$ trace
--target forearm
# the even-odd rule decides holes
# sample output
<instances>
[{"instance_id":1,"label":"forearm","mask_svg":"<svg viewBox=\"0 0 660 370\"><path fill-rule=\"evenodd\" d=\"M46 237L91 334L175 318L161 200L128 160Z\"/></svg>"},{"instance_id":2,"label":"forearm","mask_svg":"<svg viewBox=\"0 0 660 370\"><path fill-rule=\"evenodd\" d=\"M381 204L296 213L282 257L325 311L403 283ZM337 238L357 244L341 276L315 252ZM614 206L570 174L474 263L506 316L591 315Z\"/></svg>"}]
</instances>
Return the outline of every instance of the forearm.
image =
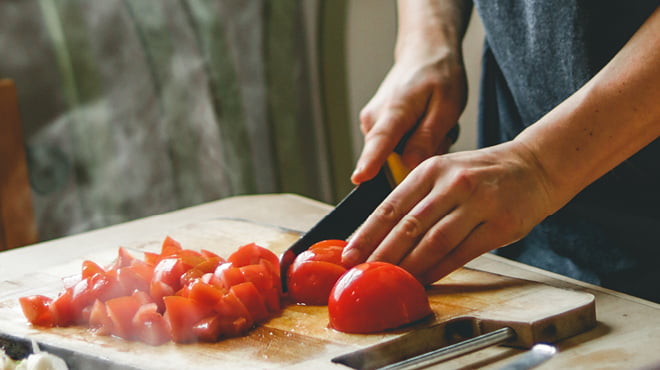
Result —
<instances>
[{"instance_id":1,"label":"forearm","mask_svg":"<svg viewBox=\"0 0 660 370\"><path fill-rule=\"evenodd\" d=\"M472 1L464 0L398 0L398 32L395 50L395 60L402 58L432 51L439 52L456 52L460 57L461 42L468 25L472 8Z\"/></svg>"},{"instance_id":2,"label":"forearm","mask_svg":"<svg viewBox=\"0 0 660 370\"><path fill-rule=\"evenodd\" d=\"M514 141L526 148L542 169L551 199L551 212L556 211L585 187L656 139L660 136L660 10L658 8L617 55L595 76L573 95L519 135Z\"/></svg>"}]
</instances>

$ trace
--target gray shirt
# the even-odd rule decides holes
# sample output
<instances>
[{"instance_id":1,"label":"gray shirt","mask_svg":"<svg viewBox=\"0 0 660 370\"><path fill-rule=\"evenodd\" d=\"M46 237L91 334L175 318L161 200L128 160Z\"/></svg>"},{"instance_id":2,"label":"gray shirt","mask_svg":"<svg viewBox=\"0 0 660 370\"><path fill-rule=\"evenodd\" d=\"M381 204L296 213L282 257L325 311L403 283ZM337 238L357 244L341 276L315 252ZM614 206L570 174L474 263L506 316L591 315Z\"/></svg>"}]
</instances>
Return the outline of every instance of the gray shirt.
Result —
<instances>
[{"instance_id":1,"label":"gray shirt","mask_svg":"<svg viewBox=\"0 0 660 370\"><path fill-rule=\"evenodd\" d=\"M619 51L659 4L658 0L625 2L619 1L553 1L485 0L474 2L486 29L480 108L480 146L488 146L512 139L522 130L536 121L586 83ZM584 190L560 211L546 219L521 241L498 251L502 255L569 276L660 302L660 274L657 267L660 258L660 141L656 140Z\"/></svg>"}]
</instances>

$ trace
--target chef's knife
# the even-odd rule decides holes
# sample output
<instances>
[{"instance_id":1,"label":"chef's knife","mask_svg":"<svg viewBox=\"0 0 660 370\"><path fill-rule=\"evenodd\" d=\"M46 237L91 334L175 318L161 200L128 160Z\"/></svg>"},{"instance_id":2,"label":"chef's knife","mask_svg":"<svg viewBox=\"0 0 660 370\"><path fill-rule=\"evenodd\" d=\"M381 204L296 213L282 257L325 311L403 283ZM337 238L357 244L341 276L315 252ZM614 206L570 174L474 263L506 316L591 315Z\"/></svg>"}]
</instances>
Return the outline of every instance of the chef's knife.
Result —
<instances>
[{"instance_id":1,"label":"chef's knife","mask_svg":"<svg viewBox=\"0 0 660 370\"><path fill-rule=\"evenodd\" d=\"M402 162L400 156L407 141L414 129L405 134L395 148L393 153L389 155L385 164L374 178L358 185L328 214L323 218L283 253L280 259L280 270L283 291L287 290L286 282L288 269L298 255L317 242L329 239L347 239L366 219L387 196L392 190L397 185L405 178L409 171ZM455 124L447 134L448 146L456 142L459 133L459 125Z\"/></svg>"},{"instance_id":2,"label":"chef's knife","mask_svg":"<svg viewBox=\"0 0 660 370\"><path fill-rule=\"evenodd\" d=\"M394 153L388 157L387 162L374 178L358 185L332 210L282 254L280 261L280 267L283 291L287 289L286 279L288 269L298 255L307 249L316 242L329 239L339 239L343 240L349 237L366 219L386 197L397 184L404 178L407 173L398 154Z\"/></svg>"}]
</instances>

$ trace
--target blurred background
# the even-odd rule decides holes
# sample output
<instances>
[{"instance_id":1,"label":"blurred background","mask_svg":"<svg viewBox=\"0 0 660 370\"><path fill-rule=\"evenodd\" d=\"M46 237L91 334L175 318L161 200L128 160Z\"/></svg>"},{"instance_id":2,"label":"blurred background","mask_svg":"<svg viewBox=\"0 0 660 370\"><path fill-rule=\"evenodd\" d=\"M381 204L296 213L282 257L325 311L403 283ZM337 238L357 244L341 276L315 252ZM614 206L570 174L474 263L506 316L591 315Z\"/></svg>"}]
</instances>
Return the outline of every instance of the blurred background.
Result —
<instances>
[{"instance_id":1,"label":"blurred background","mask_svg":"<svg viewBox=\"0 0 660 370\"><path fill-rule=\"evenodd\" d=\"M164 0L152 3L139 0L1 0L0 5L0 78L12 78L17 88L32 197L39 239L46 240L236 195L262 193L294 193L334 204L352 189L349 177L363 141L358 126L358 111L368 101L391 66L396 27L395 1L375 0ZM473 149L476 145L475 127L477 95L483 30L475 14L463 46L471 89L461 124L462 134L453 150Z\"/></svg>"}]
</instances>

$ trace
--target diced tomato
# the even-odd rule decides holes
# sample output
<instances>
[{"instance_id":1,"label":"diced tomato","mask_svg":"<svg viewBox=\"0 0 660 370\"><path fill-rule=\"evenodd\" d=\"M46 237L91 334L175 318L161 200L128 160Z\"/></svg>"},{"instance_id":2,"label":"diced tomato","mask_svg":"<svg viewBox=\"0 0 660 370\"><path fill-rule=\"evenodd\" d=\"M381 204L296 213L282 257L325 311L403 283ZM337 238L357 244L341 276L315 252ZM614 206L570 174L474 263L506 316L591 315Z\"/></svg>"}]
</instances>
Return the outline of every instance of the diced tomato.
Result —
<instances>
[{"instance_id":1,"label":"diced tomato","mask_svg":"<svg viewBox=\"0 0 660 370\"><path fill-rule=\"evenodd\" d=\"M169 327L163 316L157 310L157 306L153 303L141 305L135 314L132 320L132 325L136 336L139 340L148 344L157 346L163 344L171 339Z\"/></svg>"},{"instance_id":2,"label":"diced tomato","mask_svg":"<svg viewBox=\"0 0 660 370\"><path fill-rule=\"evenodd\" d=\"M194 342L196 338L193 329L193 325L197 323L209 313L208 309L193 300L184 297L176 296L168 296L163 298L166 307L164 317L170 330L172 340L177 343Z\"/></svg>"},{"instance_id":3,"label":"diced tomato","mask_svg":"<svg viewBox=\"0 0 660 370\"><path fill-rule=\"evenodd\" d=\"M224 259L222 257L215 253L211 251L205 249L201 249L200 251L201 255L205 257L207 259L212 259L217 258L221 259L224 263Z\"/></svg>"},{"instance_id":4,"label":"diced tomato","mask_svg":"<svg viewBox=\"0 0 660 370\"><path fill-rule=\"evenodd\" d=\"M259 323L265 321L269 316L269 314L263 297L252 282L243 282L245 283L238 284L231 287L230 290L244 305L247 309L255 323Z\"/></svg>"},{"instance_id":5,"label":"diced tomato","mask_svg":"<svg viewBox=\"0 0 660 370\"><path fill-rule=\"evenodd\" d=\"M112 329L113 323L109 316L108 316L105 303L98 300L96 300L93 305L89 317L88 324L92 331L99 335L109 335L112 333Z\"/></svg>"},{"instance_id":6,"label":"diced tomato","mask_svg":"<svg viewBox=\"0 0 660 370\"><path fill-rule=\"evenodd\" d=\"M91 277L96 274L104 274L105 270L100 266L94 262L89 260L85 260L82 264L82 277L83 279Z\"/></svg>"},{"instance_id":7,"label":"diced tomato","mask_svg":"<svg viewBox=\"0 0 660 370\"><path fill-rule=\"evenodd\" d=\"M143 276L137 272L134 266L128 266L126 267L122 267L117 269L117 280L121 286L125 295L131 295L135 291L149 291L150 281Z\"/></svg>"},{"instance_id":8,"label":"diced tomato","mask_svg":"<svg viewBox=\"0 0 660 370\"><path fill-rule=\"evenodd\" d=\"M280 293L278 289L281 285L277 284L280 280L269 271L265 264L258 264L250 265L239 267L246 281L249 281L253 283L264 299L267 307L270 312L275 312L280 310Z\"/></svg>"},{"instance_id":9,"label":"diced tomato","mask_svg":"<svg viewBox=\"0 0 660 370\"><path fill-rule=\"evenodd\" d=\"M350 270L339 279L331 292L328 307L331 327L342 332L355 333L372 333L394 328L419 320L432 314L425 290L421 283L405 270L395 265L382 262L370 262L358 265Z\"/></svg>"},{"instance_id":10,"label":"diced tomato","mask_svg":"<svg viewBox=\"0 0 660 370\"><path fill-rule=\"evenodd\" d=\"M216 304L213 309L218 313L218 315L230 322L232 326L236 331L229 330L228 332L224 332L225 335L232 336L240 335L248 330L254 323L252 316L246 307L236 296L232 291L228 291ZM242 326L235 327L238 323Z\"/></svg>"},{"instance_id":11,"label":"diced tomato","mask_svg":"<svg viewBox=\"0 0 660 370\"><path fill-rule=\"evenodd\" d=\"M149 291L151 296L158 305L160 310L164 310L163 297L170 296L174 295L175 291L171 286L161 281L153 281L150 283L150 287Z\"/></svg>"},{"instance_id":12,"label":"diced tomato","mask_svg":"<svg viewBox=\"0 0 660 370\"><path fill-rule=\"evenodd\" d=\"M161 251L160 255L164 257L165 256L169 256L174 255L181 251L183 249L180 243L169 236L167 236L164 240L161 246Z\"/></svg>"},{"instance_id":13,"label":"diced tomato","mask_svg":"<svg viewBox=\"0 0 660 370\"><path fill-rule=\"evenodd\" d=\"M152 266L154 266L163 258L160 254L151 252L144 252L144 262Z\"/></svg>"},{"instance_id":14,"label":"diced tomato","mask_svg":"<svg viewBox=\"0 0 660 370\"><path fill-rule=\"evenodd\" d=\"M232 263L223 263L216 268L214 275L220 279L224 288L228 289L235 285L242 283L246 281L241 271L238 267L234 267Z\"/></svg>"},{"instance_id":15,"label":"diced tomato","mask_svg":"<svg viewBox=\"0 0 660 370\"><path fill-rule=\"evenodd\" d=\"M147 291L135 291L130 295L136 298L141 305L149 304L152 303L156 304L156 302Z\"/></svg>"},{"instance_id":16,"label":"diced tomato","mask_svg":"<svg viewBox=\"0 0 660 370\"><path fill-rule=\"evenodd\" d=\"M223 318L219 315L214 315L202 319L193 325L192 330L195 336L199 341L210 342L215 342L222 336L223 332L223 325L224 327Z\"/></svg>"},{"instance_id":17,"label":"diced tomato","mask_svg":"<svg viewBox=\"0 0 660 370\"><path fill-rule=\"evenodd\" d=\"M175 292L181 288L180 277L192 267L186 264L179 258L168 257L161 260L158 263L154 268L152 282L162 282L170 286Z\"/></svg>"},{"instance_id":18,"label":"diced tomato","mask_svg":"<svg viewBox=\"0 0 660 370\"><path fill-rule=\"evenodd\" d=\"M118 251L118 255L114 263L107 267L106 270L114 270L123 267L130 266L136 259L127 249L123 247L119 247Z\"/></svg>"},{"instance_id":19,"label":"diced tomato","mask_svg":"<svg viewBox=\"0 0 660 370\"><path fill-rule=\"evenodd\" d=\"M187 249L183 249L175 255L180 258L185 264L192 267L202 263L207 259L198 252L193 250Z\"/></svg>"},{"instance_id":20,"label":"diced tomato","mask_svg":"<svg viewBox=\"0 0 660 370\"><path fill-rule=\"evenodd\" d=\"M253 264L258 264L260 259L265 259L275 266L279 266L279 259L276 254L269 250L254 243L250 243L240 247L226 259L227 261L232 263L236 268Z\"/></svg>"},{"instance_id":21,"label":"diced tomato","mask_svg":"<svg viewBox=\"0 0 660 370\"><path fill-rule=\"evenodd\" d=\"M39 326L49 327L54 326L52 314L49 307L52 301L51 298L41 295L33 295L19 298L19 302L23 311L24 315L31 324Z\"/></svg>"},{"instance_id":22,"label":"diced tomato","mask_svg":"<svg viewBox=\"0 0 660 370\"><path fill-rule=\"evenodd\" d=\"M221 264L225 262L223 258L217 257L209 257L202 262L194 266L194 268L199 270L205 273L214 272L217 267Z\"/></svg>"},{"instance_id":23,"label":"diced tomato","mask_svg":"<svg viewBox=\"0 0 660 370\"><path fill-rule=\"evenodd\" d=\"M75 323L78 317L78 313L73 305L72 296L72 289L66 289L49 304L54 326L66 326Z\"/></svg>"},{"instance_id":24,"label":"diced tomato","mask_svg":"<svg viewBox=\"0 0 660 370\"><path fill-rule=\"evenodd\" d=\"M123 296L108 300L106 303L106 307L107 313L112 322L112 334L119 337L130 340L135 337L135 332L133 328L132 320L140 306L142 305L138 298L134 296Z\"/></svg>"},{"instance_id":25,"label":"diced tomato","mask_svg":"<svg viewBox=\"0 0 660 370\"><path fill-rule=\"evenodd\" d=\"M226 291L225 290L221 290L211 285L205 283L201 281L195 281L190 285L188 294L188 298L199 303L209 307L212 307L216 305L218 301L222 298Z\"/></svg>"}]
</instances>

